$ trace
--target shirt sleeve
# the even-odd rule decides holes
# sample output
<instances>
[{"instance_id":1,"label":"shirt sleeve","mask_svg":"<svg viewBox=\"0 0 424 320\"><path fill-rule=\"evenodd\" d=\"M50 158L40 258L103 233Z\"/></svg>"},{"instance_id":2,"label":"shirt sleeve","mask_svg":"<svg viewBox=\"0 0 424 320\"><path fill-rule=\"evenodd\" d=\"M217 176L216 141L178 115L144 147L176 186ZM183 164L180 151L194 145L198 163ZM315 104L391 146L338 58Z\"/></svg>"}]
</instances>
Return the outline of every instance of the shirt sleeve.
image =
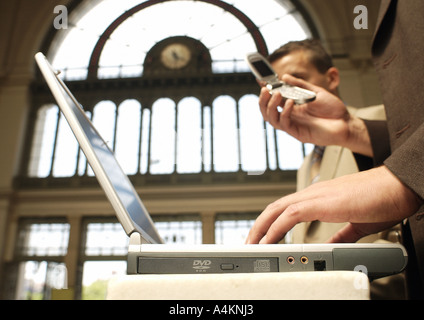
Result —
<instances>
[{"instance_id":1,"label":"shirt sleeve","mask_svg":"<svg viewBox=\"0 0 424 320\"><path fill-rule=\"evenodd\" d=\"M386 121L378 120L363 120L367 128L370 137L372 150L374 155L373 160L375 167L382 165L387 158L391 155L391 150L390 143L389 134Z\"/></svg>"},{"instance_id":2,"label":"shirt sleeve","mask_svg":"<svg viewBox=\"0 0 424 320\"><path fill-rule=\"evenodd\" d=\"M374 156L373 158L368 157L354 152L354 156L360 171L368 170L374 167L379 166L383 164L385 159L391 155L389 135L386 121L380 120L363 120L369 133L371 141L371 146L373 150Z\"/></svg>"}]
</instances>

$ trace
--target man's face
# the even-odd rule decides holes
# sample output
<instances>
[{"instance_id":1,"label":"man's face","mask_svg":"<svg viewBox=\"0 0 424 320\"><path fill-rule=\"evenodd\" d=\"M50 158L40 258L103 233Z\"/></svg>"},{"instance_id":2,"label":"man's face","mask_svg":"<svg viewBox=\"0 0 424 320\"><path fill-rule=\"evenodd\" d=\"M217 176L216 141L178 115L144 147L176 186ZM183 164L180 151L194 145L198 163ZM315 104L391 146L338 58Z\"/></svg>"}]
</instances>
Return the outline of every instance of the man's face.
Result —
<instances>
[{"instance_id":1,"label":"man's face","mask_svg":"<svg viewBox=\"0 0 424 320\"><path fill-rule=\"evenodd\" d=\"M320 73L316 67L312 64L309 61L308 55L304 51L300 50L291 53L275 61L271 64L280 79L284 74L289 74L298 78L300 78L313 84L322 87L331 92L334 93L336 92L334 86L331 81L331 77L327 73L325 74Z\"/></svg>"}]
</instances>

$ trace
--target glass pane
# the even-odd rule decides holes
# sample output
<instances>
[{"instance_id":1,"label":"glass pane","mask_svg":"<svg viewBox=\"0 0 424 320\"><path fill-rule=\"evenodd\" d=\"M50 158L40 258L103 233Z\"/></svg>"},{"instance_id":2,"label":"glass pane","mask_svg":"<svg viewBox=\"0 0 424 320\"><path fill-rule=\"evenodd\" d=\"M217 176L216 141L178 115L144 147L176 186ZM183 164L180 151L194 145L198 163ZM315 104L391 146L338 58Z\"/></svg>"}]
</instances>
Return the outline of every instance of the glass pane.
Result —
<instances>
[{"instance_id":1,"label":"glass pane","mask_svg":"<svg viewBox=\"0 0 424 320\"><path fill-rule=\"evenodd\" d=\"M74 175L76 171L77 156L79 147L77 141L64 116L61 113L59 124L56 146L53 169L53 177L69 177Z\"/></svg>"},{"instance_id":2,"label":"glass pane","mask_svg":"<svg viewBox=\"0 0 424 320\"><path fill-rule=\"evenodd\" d=\"M150 129L151 113L149 109L145 109L143 110L142 121L141 143L140 166L140 171L143 175L144 174L148 171L149 154L149 143Z\"/></svg>"},{"instance_id":3,"label":"glass pane","mask_svg":"<svg viewBox=\"0 0 424 320\"><path fill-rule=\"evenodd\" d=\"M106 143L109 148L113 151L114 145L115 133L116 107L114 103L110 101L101 101L95 106L93 114L92 122L94 126ZM89 164L87 170L87 175L94 176L94 173ZM80 161L86 161L85 156Z\"/></svg>"},{"instance_id":4,"label":"glass pane","mask_svg":"<svg viewBox=\"0 0 424 320\"><path fill-rule=\"evenodd\" d=\"M181 219L181 216L173 218L175 217L162 218L154 217L156 227L159 233L163 239L165 243L170 244L202 244L202 225L201 221L196 221L190 220L180 221L170 220L173 219Z\"/></svg>"},{"instance_id":5,"label":"glass pane","mask_svg":"<svg viewBox=\"0 0 424 320\"><path fill-rule=\"evenodd\" d=\"M16 292L16 299L21 300L47 300L51 298L51 289L55 289L59 290L63 289L67 289L67 270L65 265L61 263L42 261L26 261L19 264L17 287Z\"/></svg>"},{"instance_id":6,"label":"glass pane","mask_svg":"<svg viewBox=\"0 0 424 320\"><path fill-rule=\"evenodd\" d=\"M87 226L87 231L85 247L85 254L88 256L101 256L126 255L128 251L128 247L129 239L122 227L120 223L89 223Z\"/></svg>"},{"instance_id":7,"label":"glass pane","mask_svg":"<svg viewBox=\"0 0 424 320\"><path fill-rule=\"evenodd\" d=\"M135 174L138 169L139 148L140 128L140 121L141 105L135 100L125 100L119 107L118 119L117 126L115 154L118 161L126 174Z\"/></svg>"},{"instance_id":8,"label":"glass pane","mask_svg":"<svg viewBox=\"0 0 424 320\"><path fill-rule=\"evenodd\" d=\"M244 97L240 101L240 134L241 156L242 170L246 171L250 174L262 174L266 169L266 157L265 132L263 119L258 106L258 97L255 95L249 95Z\"/></svg>"},{"instance_id":9,"label":"glass pane","mask_svg":"<svg viewBox=\"0 0 424 320\"><path fill-rule=\"evenodd\" d=\"M201 105L199 99L188 97L190 98L185 98L179 102L178 107L177 151L177 173L196 173L200 172L202 159L201 158L201 145L202 141L201 136Z\"/></svg>"},{"instance_id":10,"label":"glass pane","mask_svg":"<svg viewBox=\"0 0 424 320\"><path fill-rule=\"evenodd\" d=\"M93 171L92 171L91 167L88 163L84 153L83 152L81 148L79 150L78 173L78 175L81 176L86 175L84 174L94 175ZM88 118L91 119L91 112L87 111L85 112Z\"/></svg>"},{"instance_id":11,"label":"glass pane","mask_svg":"<svg viewBox=\"0 0 424 320\"><path fill-rule=\"evenodd\" d=\"M69 68L70 72L65 72L66 76L71 75L65 79L84 79L87 75L87 67L91 53L98 39L98 34L93 34L94 24L90 24L85 30L80 28L70 28L65 30L61 30L57 33L55 49L56 51L52 63L54 67L60 70L65 70ZM78 70L78 77L77 78L74 70ZM60 42L60 46L56 44Z\"/></svg>"},{"instance_id":12,"label":"glass pane","mask_svg":"<svg viewBox=\"0 0 424 320\"><path fill-rule=\"evenodd\" d=\"M115 132L116 107L114 103L110 101L101 101L95 106L93 116L93 123L95 127L101 136L105 141L109 147L109 148L113 150L115 135L114 130Z\"/></svg>"},{"instance_id":13,"label":"glass pane","mask_svg":"<svg viewBox=\"0 0 424 320\"><path fill-rule=\"evenodd\" d=\"M244 218L243 215L221 215L217 217L217 221L215 223L215 242L218 244L244 244L248 234L255 220L254 216Z\"/></svg>"},{"instance_id":14,"label":"glass pane","mask_svg":"<svg viewBox=\"0 0 424 320\"><path fill-rule=\"evenodd\" d=\"M218 172L231 172L238 171L239 160L238 147L238 132L237 127L236 104L235 100L233 98L226 96L221 96L216 99L213 104L213 149L214 147L213 160L214 170Z\"/></svg>"},{"instance_id":15,"label":"glass pane","mask_svg":"<svg viewBox=\"0 0 424 320\"><path fill-rule=\"evenodd\" d=\"M82 293L82 300L106 300L108 281L114 277L124 275L126 274L127 262L125 261L86 261L83 266Z\"/></svg>"},{"instance_id":16,"label":"glass pane","mask_svg":"<svg viewBox=\"0 0 424 320\"><path fill-rule=\"evenodd\" d=\"M62 69L63 67L76 68L87 67L93 48L99 37L110 24L114 20L126 10L141 2L138 0L121 0L119 1L108 0L104 1L86 1L81 7L77 7L69 16L68 29L62 29L57 32L57 36L54 42L55 43L54 50L57 50L53 63L55 67Z\"/></svg>"},{"instance_id":17,"label":"glass pane","mask_svg":"<svg viewBox=\"0 0 424 320\"><path fill-rule=\"evenodd\" d=\"M66 256L69 237L69 231L70 227L69 224L61 223L31 223L27 224L23 224L19 231L18 254L21 256Z\"/></svg>"},{"instance_id":18,"label":"glass pane","mask_svg":"<svg viewBox=\"0 0 424 320\"><path fill-rule=\"evenodd\" d=\"M303 161L302 143L297 140L283 131L277 130L277 137L278 153L279 165L281 170L294 170L298 169L301 165Z\"/></svg>"},{"instance_id":19,"label":"glass pane","mask_svg":"<svg viewBox=\"0 0 424 320\"><path fill-rule=\"evenodd\" d=\"M157 101L153 105L151 129L151 144L150 167L150 173L155 174L168 174L174 172L175 158L175 104L172 100L164 98Z\"/></svg>"},{"instance_id":20,"label":"glass pane","mask_svg":"<svg viewBox=\"0 0 424 320\"><path fill-rule=\"evenodd\" d=\"M203 128L202 133L203 149L202 153L203 161L203 170L206 172L210 172L212 167L212 146L211 123L211 108L206 106L203 110Z\"/></svg>"},{"instance_id":21,"label":"glass pane","mask_svg":"<svg viewBox=\"0 0 424 320\"><path fill-rule=\"evenodd\" d=\"M276 132L274 128L267 122L266 123L266 133L267 137L268 157L268 168L272 170L278 169L277 168L277 155L276 150L277 150L275 138Z\"/></svg>"},{"instance_id":22,"label":"glass pane","mask_svg":"<svg viewBox=\"0 0 424 320\"><path fill-rule=\"evenodd\" d=\"M53 153L53 149L57 123L58 113L58 106L48 105L43 107L38 111L33 140L29 168L29 177L47 177L50 173Z\"/></svg>"}]
</instances>

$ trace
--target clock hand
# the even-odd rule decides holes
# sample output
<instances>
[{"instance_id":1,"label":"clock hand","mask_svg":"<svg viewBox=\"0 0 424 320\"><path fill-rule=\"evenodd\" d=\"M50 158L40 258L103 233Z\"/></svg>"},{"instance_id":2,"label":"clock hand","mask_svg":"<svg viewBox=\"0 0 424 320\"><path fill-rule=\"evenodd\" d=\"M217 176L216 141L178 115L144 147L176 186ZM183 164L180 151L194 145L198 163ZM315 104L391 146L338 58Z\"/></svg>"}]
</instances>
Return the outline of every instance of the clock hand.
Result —
<instances>
[{"instance_id":1,"label":"clock hand","mask_svg":"<svg viewBox=\"0 0 424 320\"><path fill-rule=\"evenodd\" d=\"M174 51L172 51L172 55L175 60L180 60L180 58L176 52Z\"/></svg>"}]
</instances>

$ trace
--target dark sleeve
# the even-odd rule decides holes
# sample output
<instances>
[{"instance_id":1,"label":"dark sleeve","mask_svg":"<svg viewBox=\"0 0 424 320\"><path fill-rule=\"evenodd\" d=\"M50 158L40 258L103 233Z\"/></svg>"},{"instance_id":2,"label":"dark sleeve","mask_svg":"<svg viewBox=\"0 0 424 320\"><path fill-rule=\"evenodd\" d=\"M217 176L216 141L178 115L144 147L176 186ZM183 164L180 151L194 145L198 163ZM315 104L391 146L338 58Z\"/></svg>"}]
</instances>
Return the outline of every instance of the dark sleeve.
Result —
<instances>
[{"instance_id":1,"label":"dark sleeve","mask_svg":"<svg viewBox=\"0 0 424 320\"><path fill-rule=\"evenodd\" d=\"M354 156L360 171L366 170L382 165L385 160L390 156L391 152L389 136L387 125L386 121L376 120L363 120L367 128L371 141L371 146L373 150L374 156L373 158L358 154L354 153Z\"/></svg>"},{"instance_id":2,"label":"dark sleeve","mask_svg":"<svg viewBox=\"0 0 424 320\"><path fill-rule=\"evenodd\" d=\"M407 186L419 195L421 199L424 199L424 172L423 168L424 150L424 122L397 148L393 152L384 162L385 166Z\"/></svg>"}]
</instances>

